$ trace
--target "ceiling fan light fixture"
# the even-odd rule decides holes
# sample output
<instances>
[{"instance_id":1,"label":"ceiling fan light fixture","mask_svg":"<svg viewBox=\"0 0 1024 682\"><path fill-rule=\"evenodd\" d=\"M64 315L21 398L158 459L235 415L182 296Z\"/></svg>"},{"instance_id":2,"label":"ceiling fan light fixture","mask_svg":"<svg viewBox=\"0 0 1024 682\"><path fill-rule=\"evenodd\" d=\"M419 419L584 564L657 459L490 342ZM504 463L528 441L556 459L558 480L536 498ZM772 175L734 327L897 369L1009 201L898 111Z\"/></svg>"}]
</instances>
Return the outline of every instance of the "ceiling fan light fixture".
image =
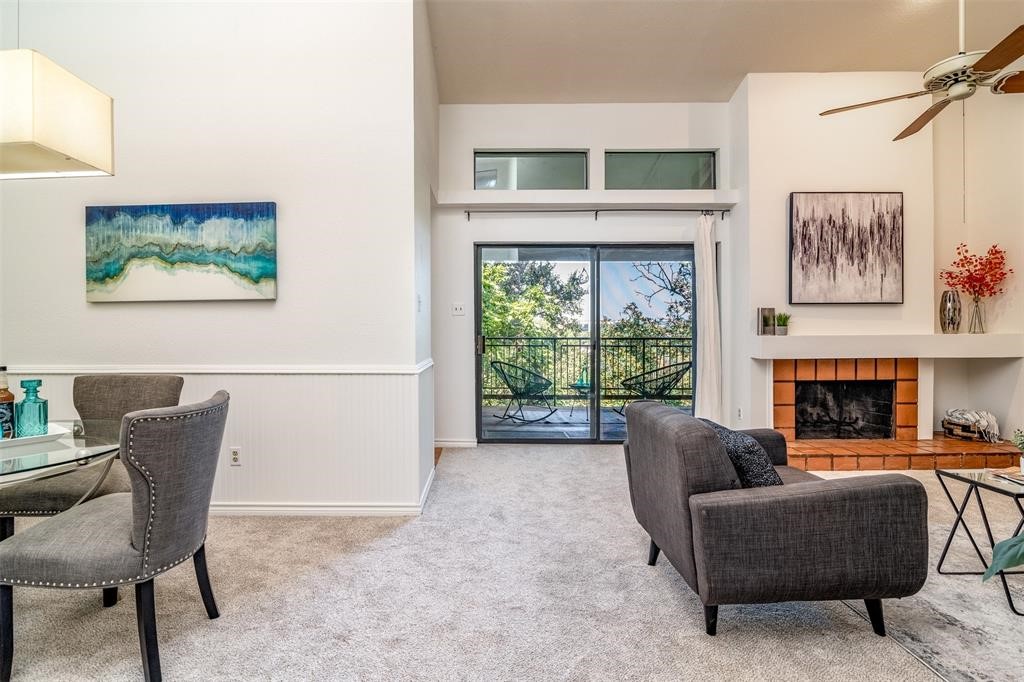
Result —
<instances>
[{"instance_id":1,"label":"ceiling fan light fixture","mask_svg":"<svg viewBox=\"0 0 1024 682\"><path fill-rule=\"evenodd\" d=\"M30 49L0 50L0 179L11 179L113 175L113 99L74 75L40 53Z\"/></svg>"},{"instance_id":2,"label":"ceiling fan light fixture","mask_svg":"<svg viewBox=\"0 0 1024 682\"><path fill-rule=\"evenodd\" d=\"M1016 60L1024 56L1024 25L1019 26L994 47L986 51L966 51L966 0L959 0L959 53L935 63L923 75L923 91L834 108L821 112L822 116L849 111L904 99L910 99L928 94L937 94L945 92L947 96L935 102L897 136L894 141L902 140L920 131L946 107L952 102L965 100L973 95L979 87L987 87L995 94L1024 93L1024 72L1016 71L1000 75L1000 72Z\"/></svg>"}]
</instances>

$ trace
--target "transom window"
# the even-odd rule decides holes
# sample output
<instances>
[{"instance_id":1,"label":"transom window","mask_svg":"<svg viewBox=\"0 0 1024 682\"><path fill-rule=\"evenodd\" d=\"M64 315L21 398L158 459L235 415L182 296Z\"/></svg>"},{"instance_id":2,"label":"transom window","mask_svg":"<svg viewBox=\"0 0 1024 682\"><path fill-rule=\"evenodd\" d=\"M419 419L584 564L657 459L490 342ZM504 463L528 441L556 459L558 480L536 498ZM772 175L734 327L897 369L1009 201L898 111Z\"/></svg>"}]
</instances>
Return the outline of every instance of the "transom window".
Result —
<instances>
[{"instance_id":1,"label":"transom window","mask_svg":"<svg viewBox=\"0 0 1024 682\"><path fill-rule=\"evenodd\" d=\"M605 189L649 190L664 189L715 189L716 184L715 155L714 151L606 151L605 156Z\"/></svg>"},{"instance_id":2,"label":"transom window","mask_svg":"<svg viewBox=\"0 0 1024 682\"><path fill-rule=\"evenodd\" d=\"M474 155L475 175L474 188L480 190L587 189L587 151L476 151Z\"/></svg>"}]
</instances>

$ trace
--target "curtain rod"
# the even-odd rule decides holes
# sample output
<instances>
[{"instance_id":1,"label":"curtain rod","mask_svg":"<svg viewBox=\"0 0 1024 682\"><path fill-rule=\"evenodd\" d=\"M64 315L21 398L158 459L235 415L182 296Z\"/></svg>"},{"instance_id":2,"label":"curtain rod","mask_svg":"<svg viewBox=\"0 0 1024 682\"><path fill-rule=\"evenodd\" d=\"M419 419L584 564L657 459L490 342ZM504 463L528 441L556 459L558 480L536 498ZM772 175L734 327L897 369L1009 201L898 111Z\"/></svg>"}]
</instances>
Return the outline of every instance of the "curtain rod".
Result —
<instances>
[{"instance_id":1,"label":"curtain rod","mask_svg":"<svg viewBox=\"0 0 1024 682\"><path fill-rule=\"evenodd\" d=\"M606 212L671 212L698 213L710 215L720 213L723 220L726 214L730 213L730 209L701 209L679 208L605 208L597 209L575 208L557 208L545 209L540 209L468 209L464 210L467 222L471 219L473 213L495 214L534 213L593 213L595 222L598 218L599 213Z\"/></svg>"}]
</instances>

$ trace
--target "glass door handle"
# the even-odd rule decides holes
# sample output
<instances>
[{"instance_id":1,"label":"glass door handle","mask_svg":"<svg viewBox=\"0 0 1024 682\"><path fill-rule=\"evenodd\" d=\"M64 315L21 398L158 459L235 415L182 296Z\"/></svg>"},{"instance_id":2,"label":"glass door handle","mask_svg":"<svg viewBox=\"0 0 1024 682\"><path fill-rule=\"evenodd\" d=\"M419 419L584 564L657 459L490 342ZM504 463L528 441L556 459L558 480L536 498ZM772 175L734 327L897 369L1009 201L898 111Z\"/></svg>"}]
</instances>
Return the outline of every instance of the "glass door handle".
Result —
<instances>
[{"instance_id":1,"label":"glass door handle","mask_svg":"<svg viewBox=\"0 0 1024 682\"><path fill-rule=\"evenodd\" d=\"M476 338L476 353L479 355L483 355L486 350L486 338L482 335L478 335Z\"/></svg>"}]
</instances>

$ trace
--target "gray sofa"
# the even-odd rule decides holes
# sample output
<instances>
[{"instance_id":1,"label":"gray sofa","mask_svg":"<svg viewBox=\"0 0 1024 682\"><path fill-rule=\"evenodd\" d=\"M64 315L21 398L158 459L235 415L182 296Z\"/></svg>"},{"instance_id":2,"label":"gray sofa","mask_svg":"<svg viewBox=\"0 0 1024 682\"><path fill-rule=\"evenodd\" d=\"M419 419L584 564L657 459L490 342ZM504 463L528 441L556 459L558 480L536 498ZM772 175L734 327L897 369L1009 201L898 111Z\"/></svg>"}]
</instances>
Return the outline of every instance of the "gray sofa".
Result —
<instances>
[{"instance_id":1,"label":"gray sofa","mask_svg":"<svg viewBox=\"0 0 1024 682\"><path fill-rule=\"evenodd\" d=\"M736 472L714 431L704 423L662 403L642 401L626 408L627 438L625 453L631 500L637 520L651 537L649 564L653 565L662 552L703 602L707 634L716 634L718 605L821 600L864 599L875 633L885 636L881 599L911 596L923 586L927 573L927 499L922 483L898 474L859 476L829 481L787 465L786 442L780 433L767 429L746 431L764 446L785 485L742 489Z\"/></svg>"}]
</instances>

